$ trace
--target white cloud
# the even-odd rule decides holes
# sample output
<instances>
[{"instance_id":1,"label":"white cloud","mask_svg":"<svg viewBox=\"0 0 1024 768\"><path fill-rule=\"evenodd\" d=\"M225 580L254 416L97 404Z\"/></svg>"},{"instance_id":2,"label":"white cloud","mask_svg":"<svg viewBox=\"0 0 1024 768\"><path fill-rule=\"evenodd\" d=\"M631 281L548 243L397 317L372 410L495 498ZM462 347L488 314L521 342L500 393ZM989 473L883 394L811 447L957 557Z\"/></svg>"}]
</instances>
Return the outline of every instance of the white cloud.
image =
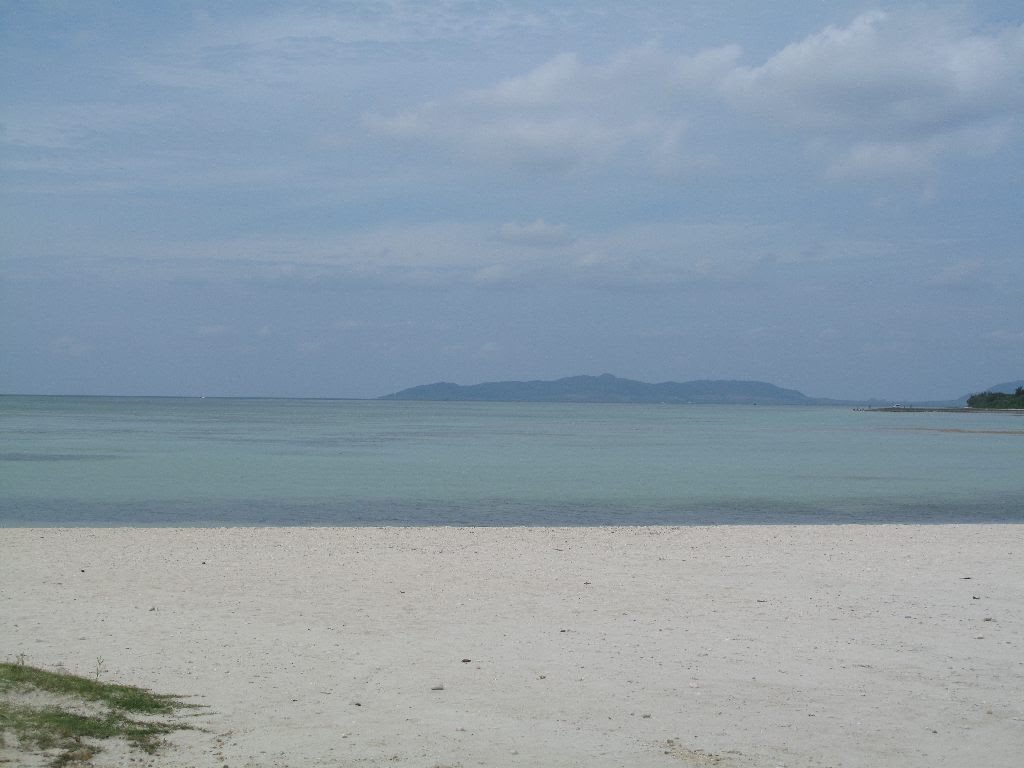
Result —
<instances>
[{"instance_id":1,"label":"white cloud","mask_svg":"<svg viewBox=\"0 0 1024 768\"><path fill-rule=\"evenodd\" d=\"M480 345L478 352L479 356L484 357L492 357L499 354L502 350L502 348L500 344L494 341L489 341Z\"/></svg>"},{"instance_id":2,"label":"white cloud","mask_svg":"<svg viewBox=\"0 0 1024 768\"><path fill-rule=\"evenodd\" d=\"M364 125L374 132L402 139L425 139L443 143L458 153L492 163L558 171L584 170L611 163L636 166L647 171L664 172L680 165L681 139L686 129L686 118L676 110L666 109L665 95L674 71L675 60L655 45L626 50L606 64L584 65L575 54L560 54L521 76L506 79L489 88L465 91L451 98L427 102L394 116L365 115Z\"/></svg>"},{"instance_id":3,"label":"white cloud","mask_svg":"<svg viewBox=\"0 0 1024 768\"><path fill-rule=\"evenodd\" d=\"M556 56L523 76L504 80L492 88L471 93L469 99L480 105L492 106L501 109L563 108L573 101L578 104L587 100L587 95L575 90L575 86L589 76L575 54L565 53Z\"/></svg>"},{"instance_id":4,"label":"white cloud","mask_svg":"<svg viewBox=\"0 0 1024 768\"><path fill-rule=\"evenodd\" d=\"M123 104L93 101L88 103L32 104L8 108L0 127L0 142L16 146L48 150L62 150L105 142L113 136L122 137L151 130L172 114L172 110L162 105L148 104ZM30 162L46 162L46 158L32 157Z\"/></svg>"},{"instance_id":5,"label":"white cloud","mask_svg":"<svg viewBox=\"0 0 1024 768\"><path fill-rule=\"evenodd\" d=\"M735 72L743 52L739 45L732 44L716 48L707 49L692 56L681 56L676 63L673 78L674 82L687 91L695 94L706 93L711 88L723 82Z\"/></svg>"},{"instance_id":6,"label":"white cloud","mask_svg":"<svg viewBox=\"0 0 1024 768\"><path fill-rule=\"evenodd\" d=\"M240 185L246 173L268 176L264 183L276 184L309 170L286 152L260 144L260 131L286 131L291 147L307 142L335 156L351 151L351 143L380 137L438 144L465 161L560 173L608 169L636 174L673 175L707 167L756 141L794 136L811 150L807 155L832 179L866 179L919 176L937 168L944 158L966 152L993 152L1018 135L1024 118L1024 24L977 28L965 17L937 11L872 12L790 43L759 63L746 62L737 43L683 53L652 43L624 48L600 61L566 51L482 88L432 82L434 98L415 103L406 94L421 93L429 77L403 90L401 77L373 97L379 111L361 115L365 136L351 129L376 86L377 56L409 55L429 41L478 40L551 23L552 17L490 9L471 14L444 8L423 9L410 2L377 7L354 4L327 12L296 11L218 21L199 14L194 27L139 58L120 62L126 90L155 83L169 88L150 89L153 103L25 103L8 108L0 140L15 147L51 149L51 155L12 156L10 168L43 172L38 178L49 184L45 163L105 190L202 182L203 175ZM65 149L102 148L103 166L90 173ZM240 136L230 151L195 154L211 137ZM730 124L744 126L742 139L730 132ZM405 101L407 109L390 109L387 104ZM452 83L480 81L468 74Z\"/></svg>"},{"instance_id":7,"label":"white cloud","mask_svg":"<svg viewBox=\"0 0 1024 768\"><path fill-rule=\"evenodd\" d=\"M843 148L823 147L826 160L826 175L838 179L870 179L884 177L918 177L934 170L943 157L949 155L982 155L994 152L1011 138L1012 132L1011 121L997 119L987 123L899 141L859 141Z\"/></svg>"},{"instance_id":8,"label":"white cloud","mask_svg":"<svg viewBox=\"0 0 1024 768\"><path fill-rule=\"evenodd\" d=\"M1013 28L994 36L978 36L942 16L918 14L899 15L876 12L862 15L845 27L831 27L783 49L759 67L738 67L723 80L723 91L734 104L745 109L754 109L776 121L805 131L862 130L900 134L922 130L941 130L978 119L988 120L995 113L1019 110L1024 101L1020 88L1024 61L1024 28Z\"/></svg>"},{"instance_id":9,"label":"white cloud","mask_svg":"<svg viewBox=\"0 0 1024 768\"><path fill-rule=\"evenodd\" d=\"M97 244L95 252L85 252L62 268L66 277L162 283L197 281L212 285L240 281L259 285L383 287L430 289L458 286L519 289L542 285L578 285L645 290L691 283L729 283L747 279L769 254L782 262L829 258L838 250L846 257L861 252L848 242L809 256L789 240L793 236L785 227L744 222L700 225L676 221L605 224L597 231L570 232L568 226L538 219L531 222L469 223L440 222L432 225L403 225L391 223L336 235L254 237L168 243L125 241ZM237 333L237 329L214 322L191 328L194 335L207 338ZM54 270L20 275L13 264L3 271L12 279L37 280ZM258 334L268 337L276 332L269 323ZM110 251L129 255L111 258Z\"/></svg>"},{"instance_id":10,"label":"white cloud","mask_svg":"<svg viewBox=\"0 0 1024 768\"><path fill-rule=\"evenodd\" d=\"M513 284L520 276L508 266L504 264L490 264L474 271L471 278L474 283L481 286L500 286Z\"/></svg>"},{"instance_id":11,"label":"white cloud","mask_svg":"<svg viewBox=\"0 0 1024 768\"><path fill-rule=\"evenodd\" d=\"M626 50L604 63L589 64L573 53L561 53L520 76L508 78L491 86L428 102L389 117L368 114L363 122L370 130L398 138L435 140L476 158L504 164L529 164L554 170L573 170L613 163L651 172L672 172L695 162L705 152L684 142L696 121L721 120L723 108L737 115L752 114L777 131L793 134L818 149L827 173L837 178L890 176L928 171L944 156L959 151L994 151L1017 132L1024 107L1024 25L976 33L963 18L935 12L899 13L874 12L861 15L846 26L832 26L783 48L758 66L741 64L742 50L733 44L681 56L652 44Z\"/></svg>"},{"instance_id":12,"label":"white cloud","mask_svg":"<svg viewBox=\"0 0 1024 768\"><path fill-rule=\"evenodd\" d=\"M965 289L975 287L984 283L985 271L984 265L979 260L965 260L946 266L928 280L926 284L935 287Z\"/></svg>"},{"instance_id":13,"label":"white cloud","mask_svg":"<svg viewBox=\"0 0 1024 768\"><path fill-rule=\"evenodd\" d=\"M565 224L549 224L541 217L532 222L523 224L515 222L504 223L499 230L499 236L503 241L515 244L543 247L548 246L566 245L574 241Z\"/></svg>"},{"instance_id":14,"label":"white cloud","mask_svg":"<svg viewBox=\"0 0 1024 768\"><path fill-rule=\"evenodd\" d=\"M826 151L828 172L835 177L866 177L917 174L931 169L943 155L961 151L993 151L1009 138L1024 108L1024 26L1010 27L991 34L976 34L959 19L936 13L894 14L875 12L862 15L845 27L831 27L787 47L758 67L738 67L721 80L722 93L736 109L756 113L781 128L815 139Z\"/></svg>"},{"instance_id":15,"label":"white cloud","mask_svg":"<svg viewBox=\"0 0 1024 768\"><path fill-rule=\"evenodd\" d=\"M843 336L842 332L835 327L830 325L823 328L817 333L817 337L820 341L832 343Z\"/></svg>"},{"instance_id":16,"label":"white cloud","mask_svg":"<svg viewBox=\"0 0 1024 768\"><path fill-rule=\"evenodd\" d=\"M185 34L171 39L165 47L132 64L134 72L145 81L174 88L251 93L266 92L283 88L306 91L335 87L348 79L347 72L375 59L393 64L407 48L418 60L427 46L476 41L483 46L496 37L519 34L543 26L544 21L536 15L495 6L474 8L472 14L456 5L390 0L386 3L353 1L317 10L300 8L265 14L241 15L199 12L193 15L194 26Z\"/></svg>"}]
</instances>

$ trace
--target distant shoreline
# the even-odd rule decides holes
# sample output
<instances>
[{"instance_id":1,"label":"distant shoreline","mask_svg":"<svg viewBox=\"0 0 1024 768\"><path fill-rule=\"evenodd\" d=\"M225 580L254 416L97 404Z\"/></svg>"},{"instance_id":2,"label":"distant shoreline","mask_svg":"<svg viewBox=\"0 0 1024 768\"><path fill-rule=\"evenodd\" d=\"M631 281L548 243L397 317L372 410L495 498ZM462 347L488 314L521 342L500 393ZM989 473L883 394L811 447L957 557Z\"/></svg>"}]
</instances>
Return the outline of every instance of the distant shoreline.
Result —
<instances>
[{"instance_id":1,"label":"distant shoreline","mask_svg":"<svg viewBox=\"0 0 1024 768\"><path fill-rule=\"evenodd\" d=\"M886 406L884 407L868 407L854 408L855 411L874 412L917 413L1003 413L1024 414L1024 409L975 408L963 407L923 407L901 406Z\"/></svg>"}]
</instances>

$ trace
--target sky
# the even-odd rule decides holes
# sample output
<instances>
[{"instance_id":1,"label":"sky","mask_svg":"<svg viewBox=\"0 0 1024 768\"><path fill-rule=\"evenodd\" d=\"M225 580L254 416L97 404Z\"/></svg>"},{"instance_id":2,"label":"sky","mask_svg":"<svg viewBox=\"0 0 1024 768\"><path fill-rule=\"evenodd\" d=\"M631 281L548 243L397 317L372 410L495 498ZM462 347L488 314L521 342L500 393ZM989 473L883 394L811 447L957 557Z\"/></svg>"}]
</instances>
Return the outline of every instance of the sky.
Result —
<instances>
[{"instance_id":1,"label":"sky","mask_svg":"<svg viewBox=\"0 0 1024 768\"><path fill-rule=\"evenodd\" d=\"M833 398L948 399L1024 375L1024 7L1019 0L893 3L737 0L532 2L391 0L379 2L0 2L0 393L325 397L374 397L423 383L543 379L607 372L638 380L752 379Z\"/></svg>"}]
</instances>

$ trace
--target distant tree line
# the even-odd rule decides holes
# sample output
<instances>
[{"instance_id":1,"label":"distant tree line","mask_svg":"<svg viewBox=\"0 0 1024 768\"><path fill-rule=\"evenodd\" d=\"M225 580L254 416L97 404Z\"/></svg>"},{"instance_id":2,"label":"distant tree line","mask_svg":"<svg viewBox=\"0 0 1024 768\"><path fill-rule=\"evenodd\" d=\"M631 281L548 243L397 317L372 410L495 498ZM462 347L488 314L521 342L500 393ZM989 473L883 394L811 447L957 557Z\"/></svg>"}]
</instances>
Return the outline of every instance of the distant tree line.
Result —
<instances>
[{"instance_id":1,"label":"distant tree line","mask_svg":"<svg viewBox=\"0 0 1024 768\"><path fill-rule=\"evenodd\" d=\"M982 409L1024 409L1024 387L1018 387L1013 394L994 392L987 392L971 395L967 401L968 407Z\"/></svg>"}]
</instances>

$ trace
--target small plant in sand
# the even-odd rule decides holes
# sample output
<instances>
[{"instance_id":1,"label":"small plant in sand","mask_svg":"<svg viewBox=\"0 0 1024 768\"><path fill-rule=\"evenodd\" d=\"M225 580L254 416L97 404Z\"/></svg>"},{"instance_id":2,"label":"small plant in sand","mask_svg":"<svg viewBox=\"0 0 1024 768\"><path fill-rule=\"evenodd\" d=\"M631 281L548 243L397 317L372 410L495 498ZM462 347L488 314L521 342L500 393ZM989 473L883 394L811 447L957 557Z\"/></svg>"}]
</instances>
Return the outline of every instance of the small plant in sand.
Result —
<instances>
[{"instance_id":1,"label":"small plant in sand","mask_svg":"<svg viewBox=\"0 0 1024 768\"><path fill-rule=\"evenodd\" d=\"M0 747L8 746L4 737L15 737L19 752L50 751L56 753L50 765L58 767L88 761L102 748L97 742L112 738L125 740L134 747L151 754L157 751L165 734L192 727L180 722L152 719L157 716L171 716L183 708L192 707L177 698L134 687L100 682L98 678L105 668L102 659L97 659L95 680L62 672L52 672L28 665L24 654L18 654L15 663L0 663Z\"/></svg>"}]
</instances>

